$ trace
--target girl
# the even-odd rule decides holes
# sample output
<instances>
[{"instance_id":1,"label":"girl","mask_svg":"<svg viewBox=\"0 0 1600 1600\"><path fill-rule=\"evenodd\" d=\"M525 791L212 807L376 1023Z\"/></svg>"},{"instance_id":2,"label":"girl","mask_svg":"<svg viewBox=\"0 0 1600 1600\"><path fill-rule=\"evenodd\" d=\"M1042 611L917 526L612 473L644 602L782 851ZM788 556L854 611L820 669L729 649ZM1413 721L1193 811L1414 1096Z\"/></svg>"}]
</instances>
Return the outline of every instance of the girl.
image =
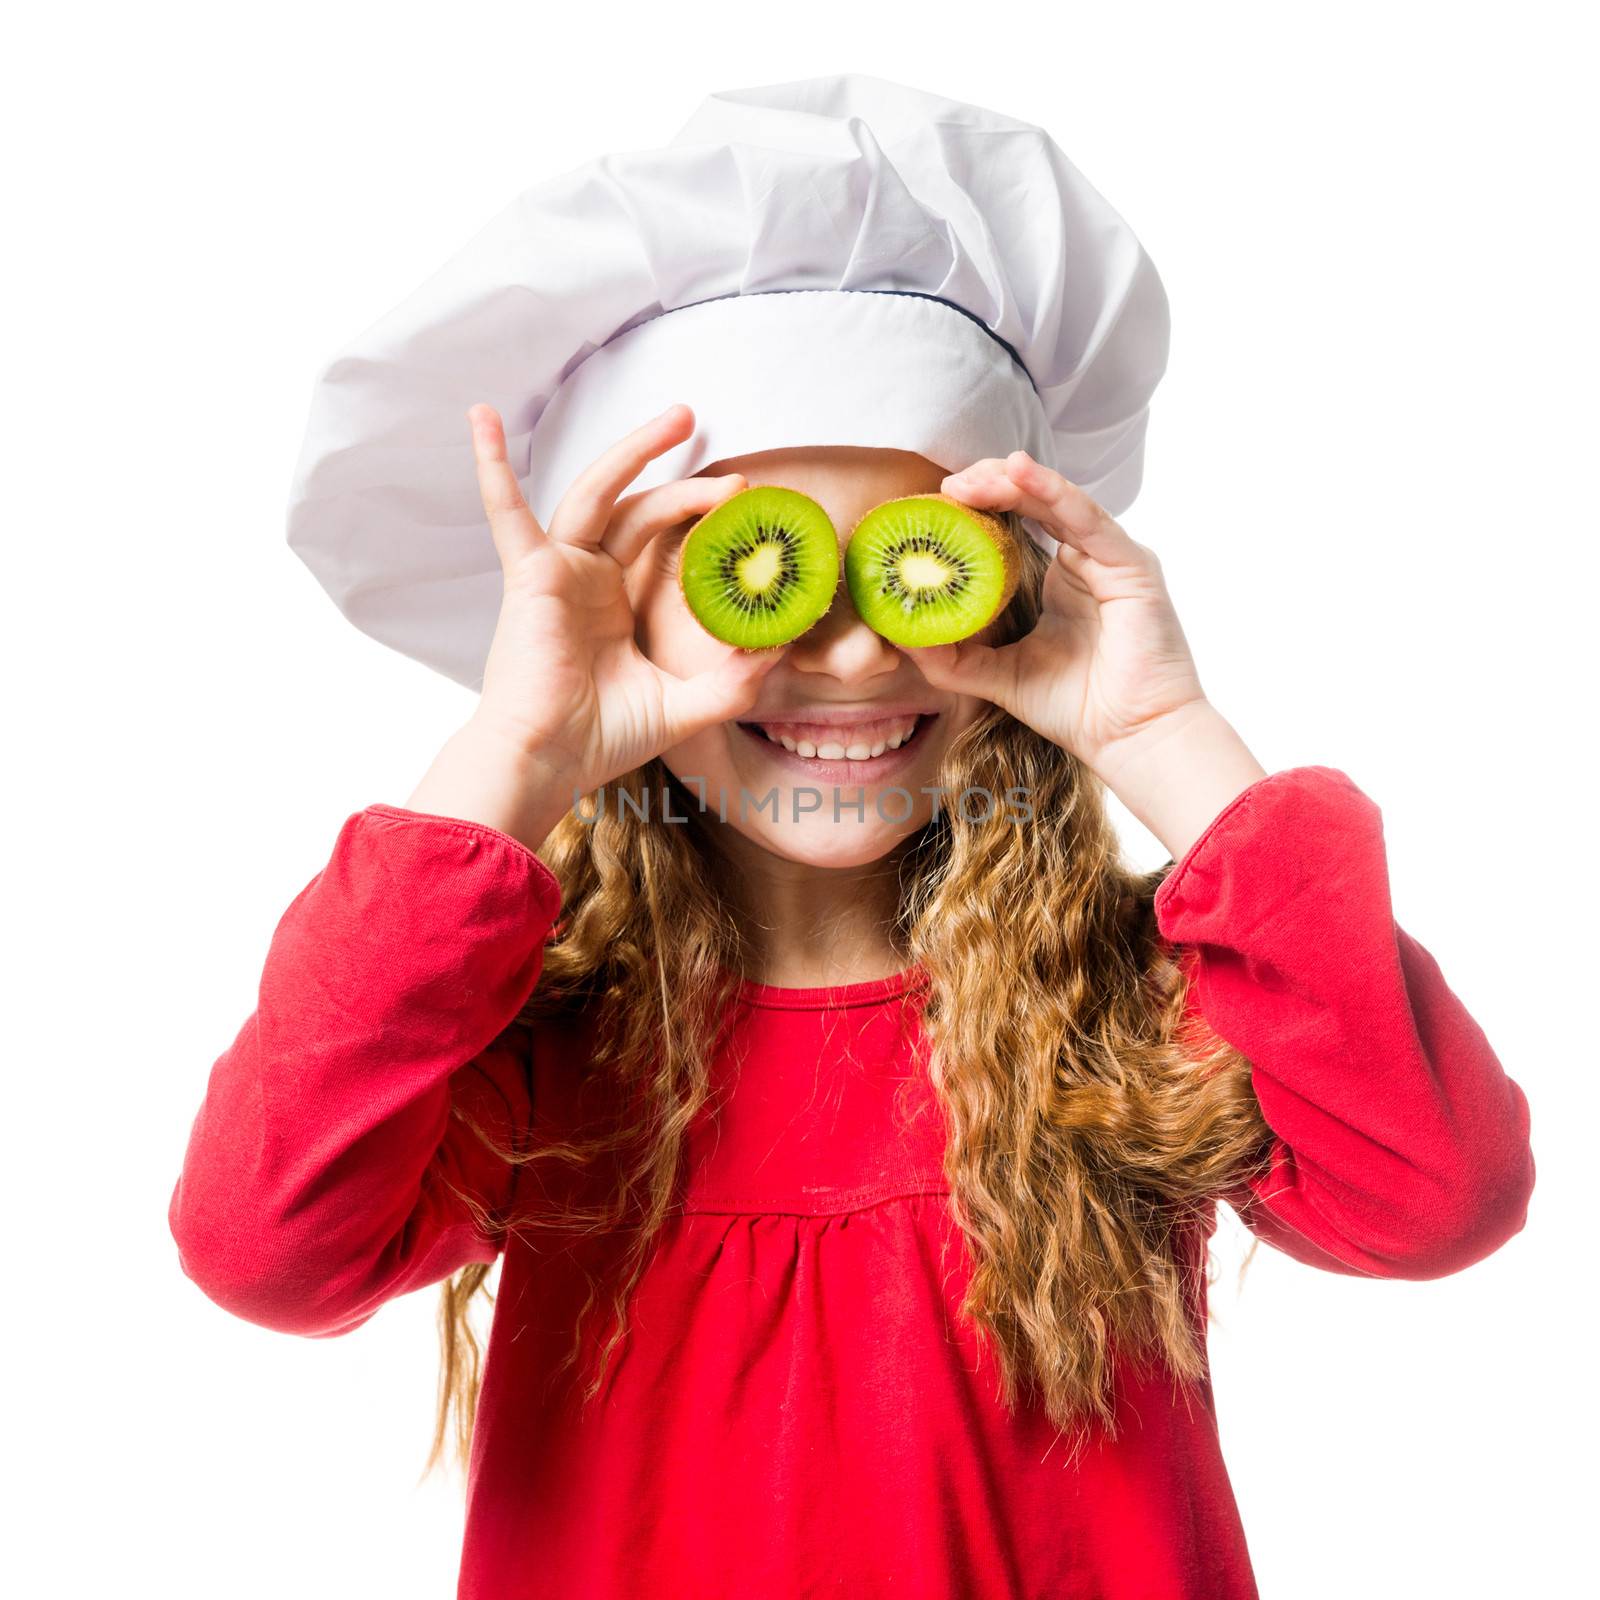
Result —
<instances>
[{"instance_id":1,"label":"girl","mask_svg":"<svg viewBox=\"0 0 1600 1600\"><path fill-rule=\"evenodd\" d=\"M1156 559L1080 488L1019 450L952 475L914 452L840 447L767 451L625 496L640 471L694 428L682 404L622 437L572 483L545 527L524 502L495 409L468 413L482 499L501 564L503 595L479 703L406 802L357 813L275 934L255 1015L213 1069L169 1213L185 1272L220 1306L262 1325L317 1338L351 1333L393 1297L442 1281L445 1383L432 1467L455 1409L469 1498L459 1594L1243 1597L1257 1593L1219 1446L1205 1355L1206 1248L1219 1198L1296 1259L1339 1273L1418 1280L1461 1270L1521 1228L1533 1180L1526 1101L1427 953L1392 921L1379 809L1342 771L1317 765L1267 774L1203 691ZM840 600L791 646L746 656L705 635L677 594L673 564L686 527L732 492L765 482L812 494L843 532L884 499L939 490L1005 517L1026 563L1014 603L985 633L958 646L897 650ZM1145 875L1125 867L1103 801L1109 789L1160 839L1173 863ZM482 1386L467 1305L497 1260L502 1268ZM1053 561L1022 530L1027 517L1062 542Z\"/></svg>"},{"instance_id":2,"label":"girl","mask_svg":"<svg viewBox=\"0 0 1600 1600\"><path fill-rule=\"evenodd\" d=\"M666 147L612 154L529 191L324 372L291 505L290 538L354 622L481 692L406 804L359 811L276 930L254 1015L213 1069L169 1209L184 1272L234 1315L310 1338L349 1334L396 1296L442 1283L443 1376L430 1468L451 1435L468 1468L460 1596L853 1597L1243 1600L1257 1591L1218 1442L1206 1356L1207 1244L1222 1200L1259 1236L1314 1267L1367 1277L1428 1278L1469 1266L1522 1227L1533 1179L1527 1104L1427 953L1393 922L1379 809L1342 771L1317 765L1267 774L1203 690L1155 557L1114 520L1138 490L1147 403L1166 361L1167 302L1139 241L1038 127L906 86L850 73L711 95ZM939 491L1004 518L1024 564L1012 604L961 645L902 651L864 624L843 586L823 620L784 648L747 655L712 640L683 605L674 568L686 529L729 495L759 483L797 488L823 505L842 541L873 506ZM1126 865L1104 806L1109 791L1157 836L1172 859L1150 874ZM500 1264L484 1363L468 1314Z\"/></svg>"}]
</instances>

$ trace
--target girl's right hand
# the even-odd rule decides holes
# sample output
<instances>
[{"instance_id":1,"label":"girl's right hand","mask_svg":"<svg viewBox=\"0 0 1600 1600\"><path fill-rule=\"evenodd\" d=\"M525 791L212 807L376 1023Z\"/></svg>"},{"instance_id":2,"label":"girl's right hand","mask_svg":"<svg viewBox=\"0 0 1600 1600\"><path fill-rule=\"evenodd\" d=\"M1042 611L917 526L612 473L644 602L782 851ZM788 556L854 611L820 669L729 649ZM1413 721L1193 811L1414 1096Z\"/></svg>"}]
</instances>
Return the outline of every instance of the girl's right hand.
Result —
<instances>
[{"instance_id":1,"label":"girl's right hand","mask_svg":"<svg viewBox=\"0 0 1600 1600\"><path fill-rule=\"evenodd\" d=\"M735 718L755 704L761 679L783 654L782 647L754 653L710 642L723 655L716 665L685 680L649 661L635 643L635 618L624 584L625 575L657 534L699 515L748 486L743 475L676 480L617 501L649 460L680 443L693 429L693 412L677 404L614 444L574 482L542 530L527 504L507 456L502 421L491 406L479 403L468 410L481 495L502 567L504 595L472 724L480 735L561 788L562 806L633 769L710 724Z\"/></svg>"}]
</instances>

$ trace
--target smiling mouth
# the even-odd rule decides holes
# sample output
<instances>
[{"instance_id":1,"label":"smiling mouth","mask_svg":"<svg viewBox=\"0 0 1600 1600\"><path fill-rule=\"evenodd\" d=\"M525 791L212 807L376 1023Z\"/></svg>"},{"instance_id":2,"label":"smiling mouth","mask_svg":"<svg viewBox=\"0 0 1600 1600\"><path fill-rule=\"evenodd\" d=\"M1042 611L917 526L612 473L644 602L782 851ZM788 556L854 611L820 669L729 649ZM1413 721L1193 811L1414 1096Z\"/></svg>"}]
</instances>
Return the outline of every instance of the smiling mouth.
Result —
<instances>
[{"instance_id":1,"label":"smiling mouth","mask_svg":"<svg viewBox=\"0 0 1600 1600\"><path fill-rule=\"evenodd\" d=\"M921 746L929 726L938 719L935 714L924 713L841 729L797 724L737 722L737 726L752 738L767 746L770 756L831 775L837 771L869 777L876 768L900 765L907 752Z\"/></svg>"}]
</instances>

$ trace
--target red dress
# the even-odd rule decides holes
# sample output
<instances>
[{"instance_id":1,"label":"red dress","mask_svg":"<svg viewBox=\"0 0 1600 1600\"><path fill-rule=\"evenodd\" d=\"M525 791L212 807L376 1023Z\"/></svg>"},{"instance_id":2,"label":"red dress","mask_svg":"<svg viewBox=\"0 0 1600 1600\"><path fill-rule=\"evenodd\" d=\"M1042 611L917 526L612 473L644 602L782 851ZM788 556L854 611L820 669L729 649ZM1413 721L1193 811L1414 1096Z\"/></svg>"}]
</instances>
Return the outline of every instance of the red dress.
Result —
<instances>
[{"instance_id":1,"label":"red dress","mask_svg":"<svg viewBox=\"0 0 1600 1600\"><path fill-rule=\"evenodd\" d=\"M684 1202L634 1293L631 1327L601 1399L581 1413L568 1383L548 1384L587 1289L573 1236L485 1237L436 1179L442 1173L493 1204L526 1202L556 1163L508 1174L447 1111L451 1075L501 1136L558 1130L570 1113L584 1022L505 1031L539 975L543 945L560 910L557 882L529 850L487 827L377 805L346 822L328 865L288 909L271 944L256 1013L212 1070L168 1213L184 1272L217 1304L254 1323L314 1338L351 1333L390 1299L504 1252L473 1445L459 1595L476 1600L853 1596L953 1600L1242 1600L1257 1593L1206 1385L1186 1401L1159 1379L1118 1378L1124 1434L1071 1464L1042 1411L1003 1409L991 1360L956 1314L970 1265L945 1207L940 1118L916 1057L917 972L817 991L745 983L716 1072L737 1077L719 1115L692 1130ZM1155 903L1161 933L1197 963L1195 997L1208 1022L1251 1060L1256 1091L1278 1141L1270 1175L1226 1197L1255 1232L1303 1262L1346 1274L1422 1279L1454 1272L1489 1254L1522 1228L1534 1177L1527 1102L1426 951L1393 923L1379 809L1340 771L1309 765L1263 778L1229 804L1167 877ZM1199 1318L1213 1208L1189 1240Z\"/></svg>"}]
</instances>

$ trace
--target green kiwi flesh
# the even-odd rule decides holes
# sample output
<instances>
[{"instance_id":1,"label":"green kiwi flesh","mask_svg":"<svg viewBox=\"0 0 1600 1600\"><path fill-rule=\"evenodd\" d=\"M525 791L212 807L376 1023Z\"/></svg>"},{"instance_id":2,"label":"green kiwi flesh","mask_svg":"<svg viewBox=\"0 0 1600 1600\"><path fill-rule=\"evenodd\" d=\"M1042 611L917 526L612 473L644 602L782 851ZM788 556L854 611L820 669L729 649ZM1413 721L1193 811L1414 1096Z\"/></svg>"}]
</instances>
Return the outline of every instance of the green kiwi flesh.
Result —
<instances>
[{"instance_id":1,"label":"green kiwi flesh","mask_svg":"<svg viewBox=\"0 0 1600 1600\"><path fill-rule=\"evenodd\" d=\"M898 497L872 509L852 529L845 553L845 579L857 612L875 631L895 644L918 647L958 642L983 629L1009 602L1020 578L1021 562L1011 530L1001 518L939 493Z\"/></svg>"},{"instance_id":2,"label":"green kiwi flesh","mask_svg":"<svg viewBox=\"0 0 1600 1600\"><path fill-rule=\"evenodd\" d=\"M839 535L823 507L809 496L780 486L759 485L737 493L704 515L687 534L679 561L679 579L686 604L706 630L720 640L743 649L760 649L788 643L805 632L829 610L838 589L840 572Z\"/></svg>"}]
</instances>

